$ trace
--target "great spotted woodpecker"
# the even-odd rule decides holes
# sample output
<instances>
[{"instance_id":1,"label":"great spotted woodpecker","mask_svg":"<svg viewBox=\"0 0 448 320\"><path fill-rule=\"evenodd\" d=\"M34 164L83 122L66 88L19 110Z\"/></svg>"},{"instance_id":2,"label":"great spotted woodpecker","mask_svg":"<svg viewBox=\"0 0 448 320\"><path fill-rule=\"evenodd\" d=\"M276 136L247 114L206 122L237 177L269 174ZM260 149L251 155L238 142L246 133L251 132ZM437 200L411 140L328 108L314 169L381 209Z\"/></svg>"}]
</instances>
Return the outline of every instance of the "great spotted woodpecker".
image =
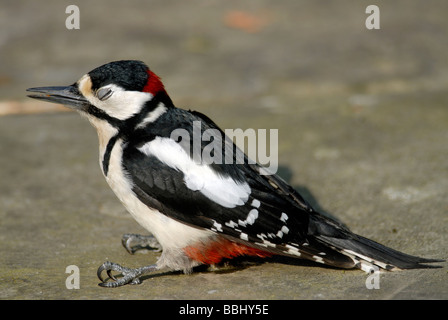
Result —
<instances>
[{"instance_id":1,"label":"great spotted woodpecker","mask_svg":"<svg viewBox=\"0 0 448 320\"><path fill-rule=\"evenodd\" d=\"M190 273L193 267L203 264L210 265L239 256L268 257L278 255L307 259L339 268L360 268L367 271L373 266L388 270L429 267L425 263L441 261L410 256L353 233L340 223L315 211L301 195L277 175L266 174L263 167L250 162L243 153L244 163L233 161L229 163L198 163L195 153L203 151L204 144L199 148L191 148L192 141L172 138L172 131L182 129L191 134L198 123L203 131L213 129L218 130L223 153L230 151L236 157L239 150L209 118L198 112L184 110L175 107L159 77L140 61L116 61L101 66L86 74L71 86L29 88L31 98L64 104L84 115L97 130L99 139L100 166L108 184L136 221L153 235L148 237L128 235L123 242L128 251L133 240L149 239L155 248L159 242L162 253L156 264L135 269L130 269L109 261L100 266L97 273L101 281L100 286L109 287L140 283L142 274L166 268ZM122 277L115 277L110 271L120 272ZM101 277L105 270L110 279Z\"/></svg>"}]
</instances>

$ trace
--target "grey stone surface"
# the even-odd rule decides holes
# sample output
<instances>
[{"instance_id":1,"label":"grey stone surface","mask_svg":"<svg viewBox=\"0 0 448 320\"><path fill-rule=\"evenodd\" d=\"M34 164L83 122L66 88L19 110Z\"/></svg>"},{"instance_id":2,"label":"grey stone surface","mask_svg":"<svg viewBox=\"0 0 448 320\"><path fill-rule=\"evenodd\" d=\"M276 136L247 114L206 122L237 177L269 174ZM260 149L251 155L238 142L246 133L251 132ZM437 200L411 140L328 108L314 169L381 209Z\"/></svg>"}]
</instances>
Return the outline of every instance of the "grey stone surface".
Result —
<instances>
[{"instance_id":1,"label":"grey stone surface","mask_svg":"<svg viewBox=\"0 0 448 320\"><path fill-rule=\"evenodd\" d=\"M59 1L22 1L3 1L0 6L0 97L2 101L23 101L26 87L69 84L94 67L116 59L142 59L160 75L177 106L195 109L209 115L223 128L251 128L278 129L280 173L318 208L338 218L358 233L405 252L430 258L447 258L448 191L448 41L448 3L441 1L403 0L379 4L381 12L381 30L367 30L364 25L366 3L361 1L338 1L323 6L314 1L200 1L178 2L154 1L77 1L81 14L81 30L66 30L65 25L67 3ZM159 253L127 254L120 244L121 234L145 232L127 214L105 183L98 166L96 133L85 120L73 113L16 114L0 117L0 299L448 299L447 262L439 269L415 270L380 274L380 289L366 289L366 273L327 268L307 263L290 264L274 261L237 268L191 274L158 274L145 280L142 285L108 289L97 287L96 269L107 259L131 267L154 263ZM65 284L69 264L78 266L81 273L81 289L68 291Z\"/></svg>"}]
</instances>

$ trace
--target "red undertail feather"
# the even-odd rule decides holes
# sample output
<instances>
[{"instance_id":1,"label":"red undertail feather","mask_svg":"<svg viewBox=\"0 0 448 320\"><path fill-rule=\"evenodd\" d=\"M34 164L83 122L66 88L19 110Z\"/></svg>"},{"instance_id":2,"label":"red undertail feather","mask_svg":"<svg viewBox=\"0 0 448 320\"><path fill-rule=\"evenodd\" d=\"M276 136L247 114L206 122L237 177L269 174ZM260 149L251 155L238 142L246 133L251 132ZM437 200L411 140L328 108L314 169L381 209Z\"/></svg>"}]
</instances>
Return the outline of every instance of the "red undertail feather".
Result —
<instances>
[{"instance_id":1,"label":"red undertail feather","mask_svg":"<svg viewBox=\"0 0 448 320\"><path fill-rule=\"evenodd\" d=\"M205 243L201 243L189 246L183 249L186 255L193 260L209 265L220 263L223 259L230 259L239 256L256 256L262 258L271 257L273 254L268 252L221 238L216 240Z\"/></svg>"}]
</instances>

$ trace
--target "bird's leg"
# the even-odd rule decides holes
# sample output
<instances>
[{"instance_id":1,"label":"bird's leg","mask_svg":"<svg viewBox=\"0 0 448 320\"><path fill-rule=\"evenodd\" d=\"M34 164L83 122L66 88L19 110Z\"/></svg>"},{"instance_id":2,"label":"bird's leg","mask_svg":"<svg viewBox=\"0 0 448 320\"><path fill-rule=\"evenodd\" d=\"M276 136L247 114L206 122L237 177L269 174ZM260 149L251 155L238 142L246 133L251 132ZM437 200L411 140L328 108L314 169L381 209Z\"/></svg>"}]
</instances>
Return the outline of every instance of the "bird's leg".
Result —
<instances>
[{"instance_id":1,"label":"bird's leg","mask_svg":"<svg viewBox=\"0 0 448 320\"><path fill-rule=\"evenodd\" d=\"M150 235L146 236L137 234L124 234L122 238L122 244L127 251L131 254L133 254L137 251L143 249L150 250L148 251L158 252L162 251L162 247L154 236Z\"/></svg>"},{"instance_id":2,"label":"bird's leg","mask_svg":"<svg viewBox=\"0 0 448 320\"><path fill-rule=\"evenodd\" d=\"M115 263L107 261L98 268L97 275L102 282L98 284L103 287L118 287L127 284L140 284L141 282L140 276L158 270L157 264L151 265L133 269L125 267ZM153 235L146 236L137 234L124 234L122 238L122 244L127 251L131 254L133 254L137 251L143 249L158 252L162 251L162 247ZM121 277L117 278L112 274L112 271L121 272ZM105 270L109 278L103 279L102 274ZM113 281L108 281L109 279Z\"/></svg>"},{"instance_id":3,"label":"bird's leg","mask_svg":"<svg viewBox=\"0 0 448 320\"><path fill-rule=\"evenodd\" d=\"M121 286L128 284L141 284L141 276L147 273L153 272L159 270L156 264L151 265L133 269L125 267L115 263L107 261L98 268L97 275L101 282L98 286L113 288ZM102 278L102 272L105 270L109 278L114 281L107 282L107 278L105 279ZM118 278L118 279L110 273L113 271L121 272L122 277Z\"/></svg>"}]
</instances>

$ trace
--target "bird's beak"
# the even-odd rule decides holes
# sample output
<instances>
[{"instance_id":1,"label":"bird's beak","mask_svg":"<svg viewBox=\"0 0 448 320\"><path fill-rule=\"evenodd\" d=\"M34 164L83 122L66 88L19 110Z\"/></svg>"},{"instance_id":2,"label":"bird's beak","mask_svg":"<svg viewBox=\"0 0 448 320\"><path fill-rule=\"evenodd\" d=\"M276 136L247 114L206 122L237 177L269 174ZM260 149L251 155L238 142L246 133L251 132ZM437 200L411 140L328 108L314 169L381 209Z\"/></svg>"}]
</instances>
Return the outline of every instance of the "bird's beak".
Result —
<instances>
[{"instance_id":1,"label":"bird's beak","mask_svg":"<svg viewBox=\"0 0 448 320\"><path fill-rule=\"evenodd\" d=\"M81 94L75 84L70 86L62 86L42 87L30 88L26 90L29 92L39 93L37 94L32 94L28 95L28 97L40 100L44 100L50 102L63 104L70 108L77 110L82 110L88 106L89 104L88 100Z\"/></svg>"}]
</instances>

